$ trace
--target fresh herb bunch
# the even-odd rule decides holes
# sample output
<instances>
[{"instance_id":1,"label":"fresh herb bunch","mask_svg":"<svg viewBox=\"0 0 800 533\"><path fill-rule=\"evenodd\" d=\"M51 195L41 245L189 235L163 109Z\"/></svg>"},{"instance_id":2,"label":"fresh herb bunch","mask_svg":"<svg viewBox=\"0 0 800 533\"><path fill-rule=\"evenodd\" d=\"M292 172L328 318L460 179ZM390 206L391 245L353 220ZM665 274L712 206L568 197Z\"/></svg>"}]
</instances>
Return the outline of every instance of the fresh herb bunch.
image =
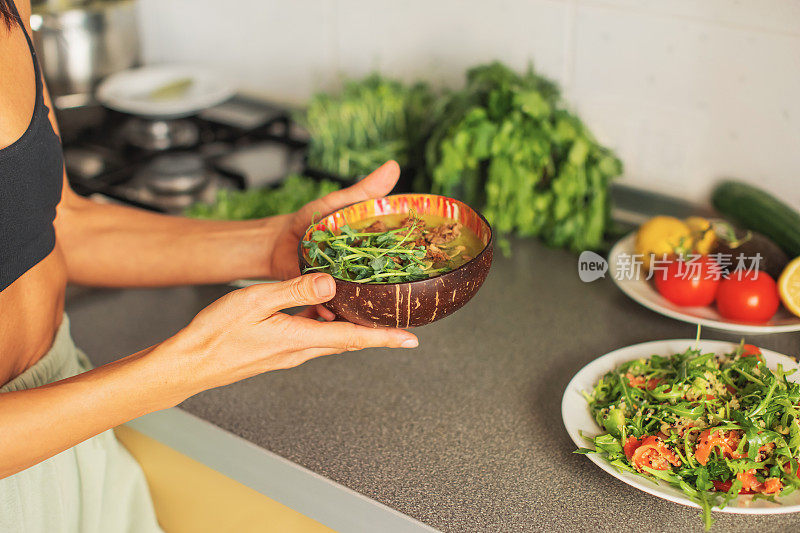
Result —
<instances>
[{"instance_id":1,"label":"fresh herb bunch","mask_svg":"<svg viewBox=\"0 0 800 533\"><path fill-rule=\"evenodd\" d=\"M610 213L608 183L622 172L621 162L610 150L600 145L578 117L566 110L561 101L559 89L553 82L535 73L531 68L522 76L498 62L468 70L466 87L441 102L435 115L437 124L428 139L425 155L432 193L458 197L473 206L481 206L485 215L499 233L541 237L549 245L569 248L576 251L601 248Z\"/></svg>"},{"instance_id":2,"label":"fresh herb bunch","mask_svg":"<svg viewBox=\"0 0 800 533\"><path fill-rule=\"evenodd\" d=\"M245 220L295 212L306 204L340 188L338 184L328 180L318 181L308 177L293 174L288 176L281 184L274 188L256 189L243 191L224 189L217 192L215 202L211 204L201 203L194 204L185 210L185 215L193 218L231 220Z\"/></svg>"},{"instance_id":3,"label":"fresh herb bunch","mask_svg":"<svg viewBox=\"0 0 800 533\"><path fill-rule=\"evenodd\" d=\"M308 150L308 163L311 167L329 172L345 178L355 178L369 173L388 160L395 159L402 167L420 165L418 152L421 145L422 125L429 113L434 98L428 86L420 83L410 86L374 73L361 80L347 80L340 94L319 93L313 96L306 111L298 116L298 121L308 129L311 138Z\"/></svg>"},{"instance_id":4,"label":"fresh herb bunch","mask_svg":"<svg viewBox=\"0 0 800 533\"><path fill-rule=\"evenodd\" d=\"M444 268L434 269L432 261L426 259L427 252L425 247L415 244L414 235L417 225L415 221L408 227L402 227L381 232L355 231L347 225L343 226L339 235L335 234L329 228L313 230L310 240L304 240L302 244L308 251L308 256L313 266L304 271L322 270L337 278L360 283L391 283L417 281L448 270Z\"/></svg>"},{"instance_id":5,"label":"fresh herb bunch","mask_svg":"<svg viewBox=\"0 0 800 533\"><path fill-rule=\"evenodd\" d=\"M723 507L742 492L771 500L777 495L786 495L800 487L798 476L798 459L800 451L800 384L789 381L780 364L775 372L767 368L759 349L751 345L741 345L733 352L721 356L692 349L668 357L654 356L625 363L605 375L590 394L584 393L594 419L608 432L588 439L595 449L581 448L577 453L598 453L617 468L667 483L682 490L691 500L701 505L707 530L712 524L710 512L713 506Z\"/></svg>"}]
</instances>

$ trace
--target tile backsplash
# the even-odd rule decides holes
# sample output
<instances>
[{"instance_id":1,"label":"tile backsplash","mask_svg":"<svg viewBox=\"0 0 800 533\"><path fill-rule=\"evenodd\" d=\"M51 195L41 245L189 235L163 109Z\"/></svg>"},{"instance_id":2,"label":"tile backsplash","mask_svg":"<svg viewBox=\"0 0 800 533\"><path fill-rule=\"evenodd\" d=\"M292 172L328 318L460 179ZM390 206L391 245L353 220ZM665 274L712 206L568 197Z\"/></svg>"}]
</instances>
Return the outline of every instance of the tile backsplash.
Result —
<instances>
[{"instance_id":1,"label":"tile backsplash","mask_svg":"<svg viewBox=\"0 0 800 533\"><path fill-rule=\"evenodd\" d=\"M139 0L145 62L203 62L238 78L246 89L283 102L300 104L316 90L337 87L342 75L362 75L374 69L410 80L426 79L437 85L459 86L466 67L498 58L521 70L531 61L542 72L560 82L568 102L577 110L602 141L617 150L627 166L623 182L696 201L704 201L715 180L733 176L757 183L800 208L800 0L502 0L489 2L474 0L296 0L289 2L254 0Z\"/></svg>"}]
</instances>

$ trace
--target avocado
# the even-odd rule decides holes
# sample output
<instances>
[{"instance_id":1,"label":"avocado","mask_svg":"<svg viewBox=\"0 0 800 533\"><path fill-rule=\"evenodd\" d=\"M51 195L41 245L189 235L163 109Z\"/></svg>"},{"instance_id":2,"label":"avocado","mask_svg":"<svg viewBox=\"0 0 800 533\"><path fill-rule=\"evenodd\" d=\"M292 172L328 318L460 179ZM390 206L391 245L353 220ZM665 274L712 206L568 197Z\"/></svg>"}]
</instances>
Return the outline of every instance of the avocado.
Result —
<instances>
[{"instance_id":1,"label":"avocado","mask_svg":"<svg viewBox=\"0 0 800 533\"><path fill-rule=\"evenodd\" d=\"M790 260L785 252L776 244L763 234L737 228L732 228L734 235L724 236L717 232L718 237L712 253L729 255L731 260L729 265L720 265L726 273L736 268L737 264L737 258L741 253L745 258L745 268L749 268L754 257L760 254L758 269L767 273L776 280Z\"/></svg>"},{"instance_id":2,"label":"avocado","mask_svg":"<svg viewBox=\"0 0 800 533\"><path fill-rule=\"evenodd\" d=\"M611 434L618 438L621 438L623 427L625 423L625 417L623 411L614 407L611 407L607 416L603 421L604 428Z\"/></svg>"}]
</instances>

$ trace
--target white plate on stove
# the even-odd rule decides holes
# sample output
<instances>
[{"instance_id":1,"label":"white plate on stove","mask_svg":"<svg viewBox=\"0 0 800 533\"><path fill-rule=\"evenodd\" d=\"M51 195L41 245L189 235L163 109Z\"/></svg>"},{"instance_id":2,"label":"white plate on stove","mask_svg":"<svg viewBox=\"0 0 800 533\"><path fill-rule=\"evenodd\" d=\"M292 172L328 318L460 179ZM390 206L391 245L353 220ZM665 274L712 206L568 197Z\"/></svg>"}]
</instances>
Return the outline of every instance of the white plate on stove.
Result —
<instances>
[{"instance_id":1,"label":"white plate on stove","mask_svg":"<svg viewBox=\"0 0 800 533\"><path fill-rule=\"evenodd\" d=\"M592 417L587 403L580 391L590 392L603 375L625 362L654 355L667 356L684 351L695 344L694 339L675 339L640 343L616 350L596 359L581 369L568 384L562 399L562 419L567 432L577 447L591 447L590 443L581 437L581 433L591 437L604 433ZM587 454L586 457L612 476L635 488L678 504L694 507L701 507L686 497L682 491L663 482L658 483L626 471L619 471L597 454ZM778 503L743 495L732 501L722 510L714 507L714 511L743 514L778 514L800 512L800 490L776 499ZM767 366L774 370L780 362L786 370L800 368L796 361L780 353L762 349ZM739 344L723 341L701 340L698 345L701 352L728 353L734 350ZM788 377L793 381L800 381L798 373Z\"/></svg>"},{"instance_id":2,"label":"white plate on stove","mask_svg":"<svg viewBox=\"0 0 800 533\"><path fill-rule=\"evenodd\" d=\"M100 84L96 93L97 100L107 107L122 112L157 119L174 119L193 115L205 109L221 103L230 98L236 92L236 86L227 76L213 70L191 65L155 65L122 71L111 75ZM177 82L185 82L183 90L175 90L170 97L153 97L158 90Z\"/></svg>"},{"instance_id":3,"label":"white plate on stove","mask_svg":"<svg viewBox=\"0 0 800 533\"><path fill-rule=\"evenodd\" d=\"M618 287L629 297L650 310L675 319L712 328L751 335L767 334L800 331L800 318L793 315L782 306L770 320L762 324L757 324L733 321L722 317L713 305L705 307L685 307L674 304L659 294L651 280L646 280L642 269L642 275L637 278L629 279L625 276L618 276L620 262L623 257L632 257L635 252L636 231L617 242L611 250L608 257L610 275Z\"/></svg>"}]
</instances>

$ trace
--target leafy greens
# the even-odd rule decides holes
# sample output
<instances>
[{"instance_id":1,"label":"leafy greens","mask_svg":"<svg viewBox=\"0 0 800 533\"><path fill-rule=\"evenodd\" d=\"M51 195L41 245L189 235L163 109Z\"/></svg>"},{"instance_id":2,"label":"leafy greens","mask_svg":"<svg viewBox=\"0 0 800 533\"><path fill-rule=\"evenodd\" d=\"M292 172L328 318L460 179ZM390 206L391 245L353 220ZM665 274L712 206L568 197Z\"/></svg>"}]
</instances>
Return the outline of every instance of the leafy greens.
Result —
<instances>
[{"instance_id":1,"label":"leafy greens","mask_svg":"<svg viewBox=\"0 0 800 533\"><path fill-rule=\"evenodd\" d=\"M339 94L319 93L313 96L306 111L298 116L299 122L307 128L311 137L308 153L308 166L335 174L345 179L352 179L369 173L388 160L394 159L403 167L415 162L421 142L422 123L428 115L434 97L427 85L420 83L410 86L374 73L361 80L348 80Z\"/></svg>"},{"instance_id":2,"label":"leafy greens","mask_svg":"<svg viewBox=\"0 0 800 533\"><path fill-rule=\"evenodd\" d=\"M281 184L274 188L252 189L244 191L224 189L218 191L214 202L210 204L198 203L188 207L185 211L185 215L194 218L228 220L245 220L295 212L306 204L338 189L339 185L329 180L317 181L308 177L294 174L287 177Z\"/></svg>"},{"instance_id":3,"label":"leafy greens","mask_svg":"<svg viewBox=\"0 0 800 533\"><path fill-rule=\"evenodd\" d=\"M497 61L468 70L466 87L441 102L435 117L437 124L428 140L425 155L432 192L459 198L471 205L483 208L484 214L500 234L517 234L521 236L538 236L548 244L578 251L601 248L609 216L608 184L622 172L622 164L610 150L600 145L580 119L563 106L557 85L530 69L522 76Z\"/></svg>"}]
</instances>

